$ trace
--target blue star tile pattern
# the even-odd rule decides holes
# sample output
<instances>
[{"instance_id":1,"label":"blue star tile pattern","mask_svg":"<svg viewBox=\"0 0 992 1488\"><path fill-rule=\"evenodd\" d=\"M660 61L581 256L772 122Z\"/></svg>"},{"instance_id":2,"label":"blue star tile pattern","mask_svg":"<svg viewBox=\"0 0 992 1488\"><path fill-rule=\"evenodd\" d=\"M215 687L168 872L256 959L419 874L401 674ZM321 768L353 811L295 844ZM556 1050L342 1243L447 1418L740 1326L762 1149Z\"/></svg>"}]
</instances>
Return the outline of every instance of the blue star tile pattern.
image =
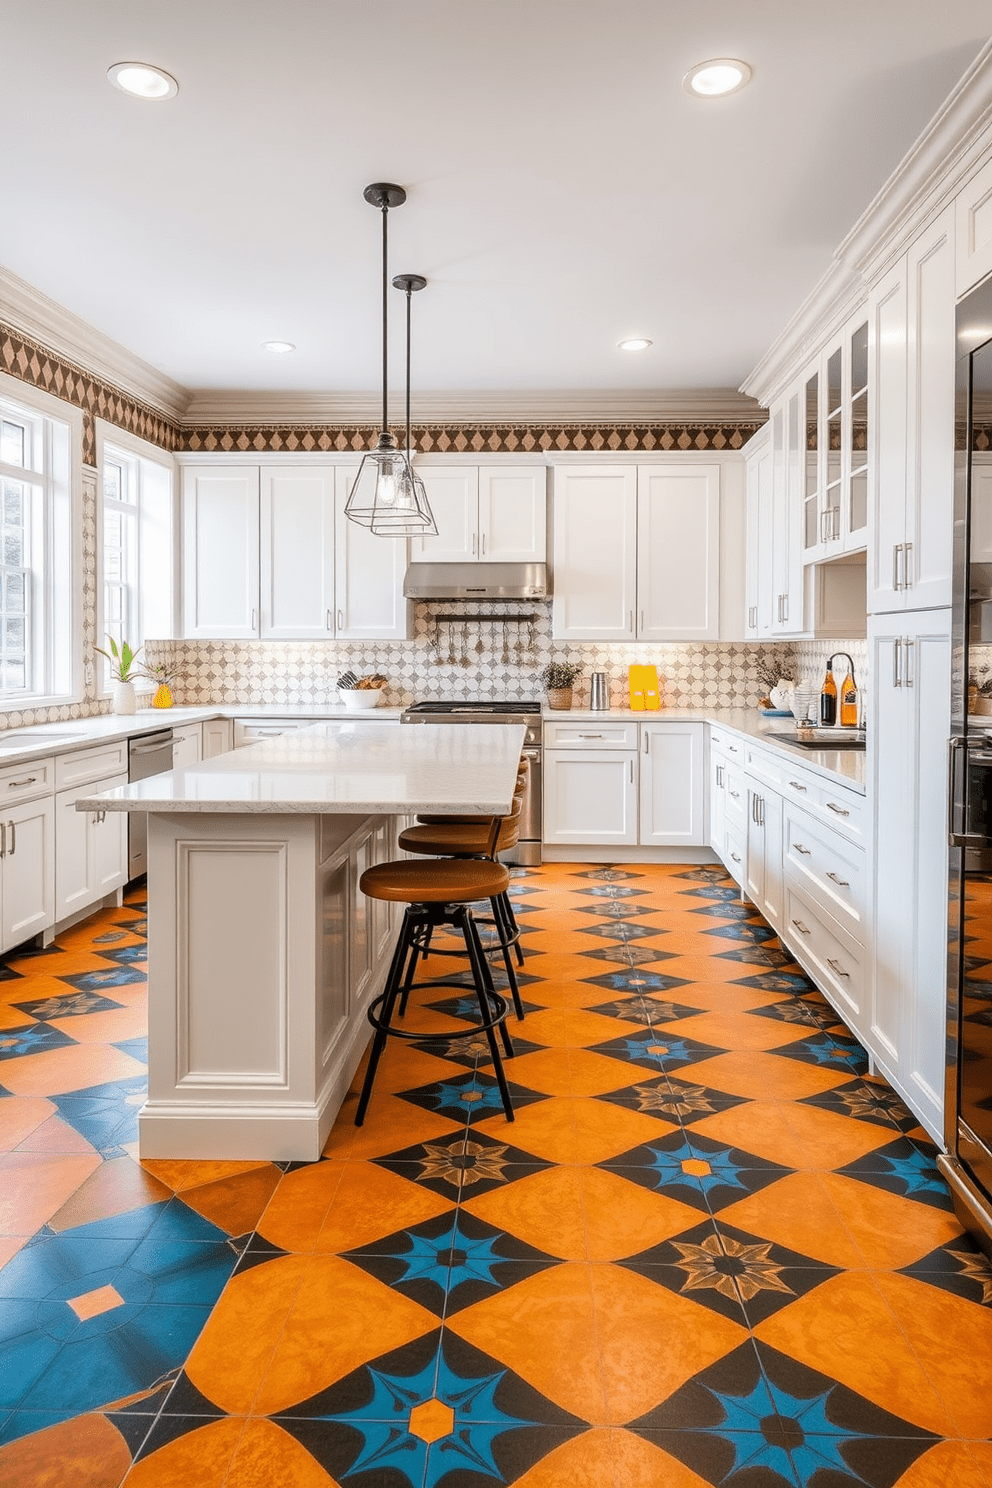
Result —
<instances>
[{"instance_id":1,"label":"blue star tile pattern","mask_svg":"<svg viewBox=\"0 0 992 1488\"><path fill-rule=\"evenodd\" d=\"M102 950L98 953L102 959L106 959L123 966L128 966L137 963L144 965L147 960L147 945L142 942L110 950Z\"/></svg>"},{"instance_id":2,"label":"blue star tile pattern","mask_svg":"<svg viewBox=\"0 0 992 1488\"><path fill-rule=\"evenodd\" d=\"M776 938L773 929L762 922L745 920L730 924L711 927L703 932L705 935L753 943L758 945Z\"/></svg>"},{"instance_id":3,"label":"blue star tile pattern","mask_svg":"<svg viewBox=\"0 0 992 1488\"><path fill-rule=\"evenodd\" d=\"M656 972L649 972L635 966L580 979L584 983L615 991L641 995L658 992L665 992L680 986L688 985L687 979ZM690 1012L699 1012L698 1008Z\"/></svg>"},{"instance_id":4,"label":"blue star tile pattern","mask_svg":"<svg viewBox=\"0 0 992 1488\"><path fill-rule=\"evenodd\" d=\"M147 1078L142 1075L52 1097L61 1117L105 1157L120 1155L126 1144L138 1141L137 1114L147 1094Z\"/></svg>"},{"instance_id":5,"label":"blue star tile pattern","mask_svg":"<svg viewBox=\"0 0 992 1488\"><path fill-rule=\"evenodd\" d=\"M146 974L131 966L117 966L115 967L65 975L58 979L84 992L98 991L105 988L147 982Z\"/></svg>"},{"instance_id":6,"label":"blue star tile pattern","mask_svg":"<svg viewBox=\"0 0 992 1488\"><path fill-rule=\"evenodd\" d=\"M716 953L719 959L774 968L794 965L792 955L776 943L772 944L759 943L739 946L729 950ZM734 938L744 938L736 936L735 927L729 926L705 931L707 935L719 935L727 933ZM768 936L757 938L762 941L770 939L771 931Z\"/></svg>"},{"instance_id":7,"label":"blue star tile pattern","mask_svg":"<svg viewBox=\"0 0 992 1488\"><path fill-rule=\"evenodd\" d=\"M0 1029L0 1060L10 1060L75 1044L75 1040L61 1030L42 1022L33 1022L20 1027Z\"/></svg>"},{"instance_id":8,"label":"blue star tile pattern","mask_svg":"<svg viewBox=\"0 0 992 1488\"><path fill-rule=\"evenodd\" d=\"M668 1073L715 1056L725 1051L715 1046L708 1045L695 1040L652 1028L642 1033L612 1040L592 1046L593 1052L618 1060L629 1062L657 1073Z\"/></svg>"},{"instance_id":9,"label":"blue star tile pattern","mask_svg":"<svg viewBox=\"0 0 992 1488\"><path fill-rule=\"evenodd\" d=\"M402 1099L453 1120L471 1121L485 1118L503 1110L498 1084L494 1078L477 1069L465 1074L456 1075L451 1079L399 1093ZM514 1109L518 1111L548 1097L512 1083L510 1089Z\"/></svg>"},{"instance_id":10,"label":"blue star tile pattern","mask_svg":"<svg viewBox=\"0 0 992 1488\"><path fill-rule=\"evenodd\" d=\"M471 1488L512 1483L549 1450L549 1436L557 1446L587 1428L586 1423L558 1408L503 1365L449 1333L433 1333L372 1362L289 1412L278 1414L271 1419L302 1443L329 1475L346 1488L438 1488L441 1484ZM423 1432L417 1417L425 1406L448 1427Z\"/></svg>"},{"instance_id":11,"label":"blue star tile pattern","mask_svg":"<svg viewBox=\"0 0 992 1488\"><path fill-rule=\"evenodd\" d=\"M465 1211L450 1210L447 1214L343 1254L345 1258L440 1316L449 1316L542 1270L560 1264L556 1259L489 1225Z\"/></svg>"},{"instance_id":12,"label":"blue star tile pattern","mask_svg":"<svg viewBox=\"0 0 992 1488\"><path fill-rule=\"evenodd\" d=\"M0 1324L4 1360L2 1406L15 1407L23 1419L6 1427L8 1440L30 1427L30 1417L40 1411L62 1421L145 1389L184 1360L232 1272L237 1257L224 1232L175 1199L43 1238L19 1253L0 1273L0 1294L4 1299Z\"/></svg>"},{"instance_id":13,"label":"blue star tile pattern","mask_svg":"<svg viewBox=\"0 0 992 1488\"><path fill-rule=\"evenodd\" d=\"M728 1147L699 1134L679 1131L645 1144L598 1165L631 1181L702 1210L713 1213L758 1191L788 1174L789 1169L736 1148Z\"/></svg>"},{"instance_id":14,"label":"blue star tile pattern","mask_svg":"<svg viewBox=\"0 0 992 1488\"><path fill-rule=\"evenodd\" d=\"M953 1206L947 1188L936 1167L934 1159L923 1152L915 1145L900 1137L890 1144L876 1150L838 1170L843 1175L939 1209L951 1210Z\"/></svg>"},{"instance_id":15,"label":"blue star tile pattern","mask_svg":"<svg viewBox=\"0 0 992 1488\"><path fill-rule=\"evenodd\" d=\"M868 1072L868 1058L863 1048L854 1038L818 1033L770 1052L784 1057L830 1069L862 1075Z\"/></svg>"}]
</instances>

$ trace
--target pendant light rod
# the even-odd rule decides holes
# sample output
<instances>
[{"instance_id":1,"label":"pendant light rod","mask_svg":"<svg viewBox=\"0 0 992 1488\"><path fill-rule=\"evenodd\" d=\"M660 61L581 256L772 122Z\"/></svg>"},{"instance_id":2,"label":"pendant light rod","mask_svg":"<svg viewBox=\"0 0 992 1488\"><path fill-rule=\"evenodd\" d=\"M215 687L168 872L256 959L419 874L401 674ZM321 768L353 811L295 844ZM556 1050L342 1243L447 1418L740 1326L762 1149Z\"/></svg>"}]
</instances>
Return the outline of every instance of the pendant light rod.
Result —
<instances>
[{"instance_id":1,"label":"pendant light rod","mask_svg":"<svg viewBox=\"0 0 992 1488\"><path fill-rule=\"evenodd\" d=\"M406 293L406 377L405 408L406 452L409 460L412 451L411 438L411 313L412 293L424 289L428 282L424 276L416 274L402 274L394 277L392 281L393 287Z\"/></svg>"},{"instance_id":2,"label":"pendant light rod","mask_svg":"<svg viewBox=\"0 0 992 1488\"><path fill-rule=\"evenodd\" d=\"M406 190L396 184L379 182L366 187L363 194L365 201L381 210L382 219L382 414L381 433L388 432L388 247L388 213L391 208L402 205L406 200Z\"/></svg>"}]
</instances>

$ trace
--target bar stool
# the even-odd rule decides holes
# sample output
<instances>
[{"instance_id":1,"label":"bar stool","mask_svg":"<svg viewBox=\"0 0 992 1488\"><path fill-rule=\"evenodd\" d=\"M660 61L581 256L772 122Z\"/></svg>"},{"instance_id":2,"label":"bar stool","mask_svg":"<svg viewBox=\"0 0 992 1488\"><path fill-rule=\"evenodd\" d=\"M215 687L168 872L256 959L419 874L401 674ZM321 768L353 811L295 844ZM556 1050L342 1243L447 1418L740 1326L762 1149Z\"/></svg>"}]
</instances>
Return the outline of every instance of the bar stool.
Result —
<instances>
[{"instance_id":1,"label":"bar stool","mask_svg":"<svg viewBox=\"0 0 992 1488\"><path fill-rule=\"evenodd\" d=\"M494 860L497 854L517 845L524 795L520 790L514 796L511 814L502 820L494 841L484 821L463 818L447 822L418 820L418 825L406 829L399 835L398 845L402 850L421 855L454 860ZM476 923L492 924L495 938L485 949L486 956L501 951L517 1019L523 1022L524 1012L510 950L515 948L519 964L524 965L519 943L520 935L508 893L504 891L490 896L492 917L476 916ZM425 957L430 949L434 954L459 956L466 954L460 949L437 948L431 945L432 926L426 928L420 952ZM404 1014L407 1000L405 995L400 1003L400 1017Z\"/></svg>"},{"instance_id":2,"label":"bar stool","mask_svg":"<svg viewBox=\"0 0 992 1488\"><path fill-rule=\"evenodd\" d=\"M512 1058L513 1048L505 1023L508 1003L495 989L489 964L483 950L470 905L481 899L491 899L505 892L509 882L508 869L494 858L502 818L494 818L489 828L485 858L393 861L366 869L360 880L360 890L370 898L406 904L403 923L382 994L372 1002L367 1015L375 1030L367 1069L355 1118L356 1127L363 1124L377 1069L388 1036L423 1042L475 1037L481 1031L485 1032L506 1118L513 1122L514 1115L496 1034L498 1028L506 1054ZM448 925L461 933L469 960L480 1016L467 1030L432 1034L397 1028L392 1021L398 999L405 1006L421 955L434 928ZM418 987L448 987L443 980L418 982Z\"/></svg>"}]
</instances>

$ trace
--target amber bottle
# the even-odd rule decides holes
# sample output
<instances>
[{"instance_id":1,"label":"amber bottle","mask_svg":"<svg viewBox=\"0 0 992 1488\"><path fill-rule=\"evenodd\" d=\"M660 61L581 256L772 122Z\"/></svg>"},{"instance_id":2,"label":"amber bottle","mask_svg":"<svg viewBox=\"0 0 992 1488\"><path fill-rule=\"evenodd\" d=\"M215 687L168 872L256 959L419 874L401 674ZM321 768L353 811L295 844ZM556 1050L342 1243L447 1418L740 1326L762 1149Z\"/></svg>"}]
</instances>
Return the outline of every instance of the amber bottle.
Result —
<instances>
[{"instance_id":1,"label":"amber bottle","mask_svg":"<svg viewBox=\"0 0 992 1488\"><path fill-rule=\"evenodd\" d=\"M841 726L851 728L857 727L858 719L858 699L856 683L854 679L853 664L849 663L848 670L840 686L839 720Z\"/></svg>"},{"instance_id":2,"label":"amber bottle","mask_svg":"<svg viewBox=\"0 0 992 1488\"><path fill-rule=\"evenodd\" d=\"M835 725L837 721L837 689L831 667L833 658L831 658L821 690L820 705L820 720L821 726L829 727Z\"/></svg>"}]
</instances>

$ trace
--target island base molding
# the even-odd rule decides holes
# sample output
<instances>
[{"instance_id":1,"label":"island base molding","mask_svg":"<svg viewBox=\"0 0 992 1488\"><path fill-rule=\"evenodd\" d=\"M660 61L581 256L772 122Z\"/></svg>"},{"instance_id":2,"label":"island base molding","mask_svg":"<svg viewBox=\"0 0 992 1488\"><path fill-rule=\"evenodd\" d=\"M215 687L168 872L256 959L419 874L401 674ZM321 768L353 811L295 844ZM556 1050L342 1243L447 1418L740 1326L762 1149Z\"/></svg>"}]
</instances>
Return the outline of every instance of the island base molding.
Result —
<instances>
[{"instance_id":1,"label":"island base molding","mask_svg":"<svg viewBox=\"0 0 992 1488\"><path fill-rule=\"evenodd\" d=\"M147 1101L139 1114L139 1150L142 1158L314 1161L318 1159L371 1034L365 1011L384 986L394 937L393 907L367 902L358 885L365 869L394 856L398 818L379 816L258 814L151 814L149 822L149 1084Z\"/></svg>"}]
</instances>

